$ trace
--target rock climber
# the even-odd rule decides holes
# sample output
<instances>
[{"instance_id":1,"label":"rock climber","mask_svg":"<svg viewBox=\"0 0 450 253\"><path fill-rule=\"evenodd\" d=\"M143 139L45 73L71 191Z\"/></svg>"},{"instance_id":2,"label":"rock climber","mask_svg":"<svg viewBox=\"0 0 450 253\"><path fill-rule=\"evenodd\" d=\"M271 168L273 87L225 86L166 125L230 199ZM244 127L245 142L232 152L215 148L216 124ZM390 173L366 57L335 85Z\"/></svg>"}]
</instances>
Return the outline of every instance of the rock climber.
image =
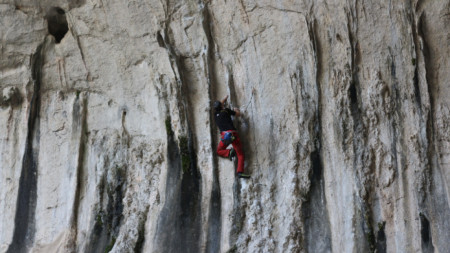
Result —
<instances>
[{"instance_id":1,"label":"rock climber","mask_svg":"<svg viewBox=\"0 0 450 253\"><path fill-rule=\"evenodd\" d=\"M241 144L239 136L234 126L232 121L231 116L241 116L239 108L234 108L234 110L225 107L224 105L228 97L228 94L220 101L215 101L213 105L214 109L214 114L215 122L219 129L221 133L221 139L218 145L217 150L217 154L222 157L228 158L231 160L237 156L238 161L237 174L239 178L248 178L251 176L244 173L244 153ZM226 149L230 144L234 147L231 149Z\"/></svg>"}]
</instances>

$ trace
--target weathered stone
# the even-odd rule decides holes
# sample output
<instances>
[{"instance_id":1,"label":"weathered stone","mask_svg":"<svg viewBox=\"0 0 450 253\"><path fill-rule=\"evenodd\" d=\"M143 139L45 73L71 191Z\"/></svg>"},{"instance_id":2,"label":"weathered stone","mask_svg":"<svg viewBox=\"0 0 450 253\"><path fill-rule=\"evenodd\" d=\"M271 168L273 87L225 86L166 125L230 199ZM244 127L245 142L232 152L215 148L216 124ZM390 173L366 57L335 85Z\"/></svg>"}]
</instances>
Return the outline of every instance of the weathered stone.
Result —
<instances>
[{"instance_id":1,"label":"weathered stone","mask_svg":"<svg viewBox=\"0 0 450 253\"><path fill-rule=\"evenodd\" d=\"M16 87L11 86L3 89L2 96L0 99L0 105L6 106L7 105L15 106L21 103L22 102L22 98L19 91Z\"/></svg>"},{"instance_id":2,"label":"weathered stone","mask_svg":"<svg viewBox=\"0 0 450 253\"><path fill-rule=\"evenodd\" d=\"M445 1L273 1L265 0L213 1L99 0L55 1L7 0L0 3L0 201L0 252L375 252L450 252L450 152L450 89L449 4ZM246 170L252 177L248 181L234 177L235 164L214 154L219 138L211 112L212 102L229 94L229 106L240 108L243 115L235 120L246 155Z\"/></svg>"}]
</instances>

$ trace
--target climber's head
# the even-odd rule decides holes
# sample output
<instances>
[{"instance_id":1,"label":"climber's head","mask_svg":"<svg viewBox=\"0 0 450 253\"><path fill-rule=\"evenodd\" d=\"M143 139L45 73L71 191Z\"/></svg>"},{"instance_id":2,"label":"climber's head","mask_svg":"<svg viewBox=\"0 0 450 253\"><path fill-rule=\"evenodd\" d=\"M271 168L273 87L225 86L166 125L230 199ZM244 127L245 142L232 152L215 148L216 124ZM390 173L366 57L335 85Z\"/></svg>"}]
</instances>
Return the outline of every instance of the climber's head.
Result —
<instances>
[{"instance_id":1,"label":"climber's head","mask_svg":"<svg viewBox=\"0 0 450 253\"><path fill-rule=\"evenodd\" d=\"M220 111L223 107L222 103L219 101L215 101L213 105L214 110L216 111Z\"/></svg>"}]
</instances>

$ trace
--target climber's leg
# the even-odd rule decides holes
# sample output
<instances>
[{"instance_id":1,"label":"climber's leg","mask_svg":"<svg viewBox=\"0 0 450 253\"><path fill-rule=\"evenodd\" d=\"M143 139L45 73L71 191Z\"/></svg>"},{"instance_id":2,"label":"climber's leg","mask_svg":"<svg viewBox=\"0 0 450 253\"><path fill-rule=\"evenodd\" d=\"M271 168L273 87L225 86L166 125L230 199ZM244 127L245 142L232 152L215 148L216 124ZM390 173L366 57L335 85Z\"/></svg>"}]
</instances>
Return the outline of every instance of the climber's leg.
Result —
<instances>
[{"instance_id":1,"label":"climber's leg","mask_svg":"<svg viewBox=\"0 0 450 253\"><path fill-rule=\"evenodd\" d=\"M230 150L228 148L227 150L227 145L226 145L221 141L220 141L217 148L217 154L222 157L226 157L225 158L229 157ZM224 134L225 133L221 133L222 138Z\"/></svg>"},{"instance_id":2,"label":"climber's leg","mask_svg":"<svg viewBox=\"0 0 450 253\"><path fill-rule=\"evenodd\" d=\"M233 134L235 138L235 139L232 144L233 147L236 153L238 160L238 164L237 173L243 173L244 171L244 161L245 159L244 154L241 143L240 144L240 139L236 131Z\"/></svg>"}]
</instances>

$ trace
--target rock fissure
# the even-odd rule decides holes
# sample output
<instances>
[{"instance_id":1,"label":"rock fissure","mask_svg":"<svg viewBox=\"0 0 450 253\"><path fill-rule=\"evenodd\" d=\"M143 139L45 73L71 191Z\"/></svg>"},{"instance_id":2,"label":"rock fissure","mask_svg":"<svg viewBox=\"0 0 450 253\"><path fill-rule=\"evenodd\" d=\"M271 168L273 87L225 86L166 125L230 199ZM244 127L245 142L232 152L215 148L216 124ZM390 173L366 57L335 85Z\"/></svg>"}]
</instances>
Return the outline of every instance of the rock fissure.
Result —
<instances>
[{"instance_id":1,"label":"rock fissure","mask_svg":"<svg viewBox=\"0 0 450 253\"><path fill-rule=\"evenodd\" d=\"M40 119L39 115L40 109L42 70L44 63L45 41L39 45L31 58L31 73L34 84L29 109L27 127L27 132L19 184L16 212L14 220L14 231L12 241L7 251L9 253L26 252L28 247L32 245L35 233L35 219L37 192L38 162L40 133L39 129L40 123Z\"/></svg>"},{"instance_id":2,"label":"rock fissure","mask_svg":"<svg viewBox=\"0 0 450 253\"><path fill-rule=\"evenodd\" d=\"M313 150L309 155L310 164L309 173L309 179L310 183L309 190L301 206L302 218L304 224L303 247L307 252L327 252L331 251L332 247L330 223L327 211L327 206L325 194L323 170L321 153L322 147L322 123L323 119L322 108L322 88L321 79L323 74L322 57L320 49L320 42L318 36L318 29L316 21L307 22L309 38L311 42L314 53L315 79L315 86L317 94L317 105L314 106L315 110L313 119L314 125L312 130L313 136ZM323 235L322 240L316 240L315 236L317 233Z\"/></svg>"},{"instance_id":3,"label":"rock fissure","mask_svg":"<svg viewBox=\"0 0 450 253\"><path fill-rule=\"evenodd\" d=\"M449 162L448 99L448 46L449 4L444 1L420 1L387 2L349 0L323 1L198 1L175 0L129 1L41 0L0 5L1 56L0 64L0 134L0 252L49 252L53 250L76 252L305 252L449 252L449 175L445 169ZM236 165L216 155L218 136L210 103L229 94L228 107L239 107L243 114L234 120L246 154L246 171L252 177L248 180L234 178Z\"/></svg>"},{"instance_id":4,"label":"rock fissure","mask_svg":"<svg viewBox=\"0 0 450 253\"><path fill-rule=\"evenodd\" d=\"M192 122L195 118L193 113L189 109L190 104L189 97L183 97L182 94L186 94L190 91L188 86L189 78L189 73L184 63L184 58L178 54L174 45L166 35L170 35L169 20L167 20L164 36L158 36L162 34L157 32L157 39L161 37L168 52L171 66L176 78L177 86L177 91L175 94L178 98L177 110L180 118L181 128L178 137L178 143L174 140L174 136L169 135L173 126L166 124L166 129L168 136L168 154L169 166L175 168L170 168L167 175L167 187L175 187L175 189L165 189L169 192L166 196L165 204L162 210L172 210L173 215L163 214L158 218L158 224L157 229L161 235L156 236L154 240L160 249L163 249L168 252L198 252L200 245L201 193L201 180L197 166L197 160L193 137ZM170 5L170 1L166 4Z\"/></svg>"},{"instance_id":5,"label":"rock fissure","mask_svg":"<svg viewBox=\"0 0 450 253\"><path fill-rule=\"evenodd\" d=\"M212 158L212 187L210 197L208 223L208 233L206 245L206 252L220 252L221 239L222 223L221 219L222 213L221 187L219 177L219 169L217 157L213 155ZM203 60L205 64L204 68L207 73L205 74L208 82L208 89L209 101L211 102L216 96L215 84L218 82L215 71L216 66L215 53L215 46L213 34L213 24L211 19L211 15L209 7L209 3L205 3L202 10L202 15L203 19L202 25L208 42L206 56ZM211 143L211 150L216 150L216 145L215 136L217 135L217 131L213 124L214 118L210 112L209 117L209 128Z\"/></svg>"},{"instance_id":6,"label":"rock fissure","mask_svg":"<svg viewBox=\"0 0 450 253\"><path fill-rule=\"evenodd\" d=\"M148 207L144 213L144 215L138 226L138 235L134 248L134 253L139 253L143 252L143 248L145 241L145 223L146 225L149 209Z\"/></svg>"},{"instance_id":7,"label":"rock fissure","mask_svg":"<svg viewBox=\"0 0 450 253\"><path fill-rule=\"evenodd\" d=\"M168 135L168 173L166 185L166 198L164 207L167 211L162 213L158 219L158 225L157 229L158 233L154 239L158 248L163 249L167 252L198 252L199 248L200 230L200 191L200 184L195 155L193 152L193 143L187 137L183 137L177 144L169 130ZM183 156L190 156L184 165L189 167L183 172Z\"/></svg>"},{"instance_id":8,"label":"rock fissure","mask_svg":"<svg viewBox=\"0 0 450 253\"><path fill-rule=\"evenodd\" d=\"M421 225L420 231L422 242L422 248L423 252L427 253L430 252L435 252L433 245L431 233L430 228L430 223L426 216L422 213L419 214L420 220L420 227Z\"/></svg>"},{"instance_id":9,"label":"rock fissure","mask_svg":"<svg viewBox=\"0 0 450 253\"><path fill-rule=\"evenodd\" d=\"M113 248L118 235L123 218L123 199L125 195L126 187L126 181L124 181L126 174L126 167L122 167L118 164L110 164L110 171L103 175L101 183L99 185L101 199L107 202L101 201L98 212L95 216L96 218L94 223L92 232L89 238L90 240L86 252L101 252L105 251L108 252Z\"/></svg>"},{"instance_id":10,"label":"rock fissure","mask_svg":"<svg viewBox=\"0 0 450 253\"><path fill-rule=\"evenodd\" d=\"M85 169L86 146L88 137L87 134L87 107L88 109L87 99L83 93L82 97L77 96L74 103L74 113L73 118L78 120L74 122L73 130L79 135L79 147L77 153L78 156L76 168L76 184L72 215L71 220L72 238L67 247L71 249L71 251L76 251L77 239L78 231L79 223L78 225L79 218L78 218L80 210L80 202L82 201L81 197L85 186L83 180L87 173Z\"/></svg>"},{"instance_id":11,"label":"rock fissure","mask_svg":"<svg viewBox=\"0 0 450 253\"><path fill-rule=\"evenodd\" d=\"M422 13L418 20L418 35L422 41L422 50L421 50L424 62L425 70L425 78L427 85L430 107L427 117L426 127L426 131L428 143L427 147L428 147L427 153L428 161L430 165L434 160L435 137L431 129L435 129L435 122L434 118L435 112L434 90L434 82L433 84L434 76L433 71L431 68L430 50L428 44L424 31L425 29L425 13ZM432 165L439 166L437 163Z\"/></svg>"},{"instance_id":12,"label":"rock fissure","mask_svg":"<svg viewBox=\"0 0 450 253\"><path fill-rule=\"evenodd\" d=\"M360 217L355 217L355 226L360 227L361 231L364 235L356 239L357 247L363 249L368 252L375 252L376 248L376 241L375 232L373 227L374 219L370 204L375 194L372 180L375 172L372 159L375 159L371 154L370 148L367 147L367 140L369 136L368 127L364 120L363 105L360 86L361 84L359 71L361 63L358 41L358 6L356 1L354 8L350 8L349 14L347 14L347 29L351 52L350 57L350 67L349 71L350 81L348 91L349 109L352 122L352 132L348 134L352 136L352 145L354 158L353 161L353 169L355 173L355 180L359 190L358 195L359 202L355 207L355 213L360 213Z\"/></svg>"}]
</instances>

